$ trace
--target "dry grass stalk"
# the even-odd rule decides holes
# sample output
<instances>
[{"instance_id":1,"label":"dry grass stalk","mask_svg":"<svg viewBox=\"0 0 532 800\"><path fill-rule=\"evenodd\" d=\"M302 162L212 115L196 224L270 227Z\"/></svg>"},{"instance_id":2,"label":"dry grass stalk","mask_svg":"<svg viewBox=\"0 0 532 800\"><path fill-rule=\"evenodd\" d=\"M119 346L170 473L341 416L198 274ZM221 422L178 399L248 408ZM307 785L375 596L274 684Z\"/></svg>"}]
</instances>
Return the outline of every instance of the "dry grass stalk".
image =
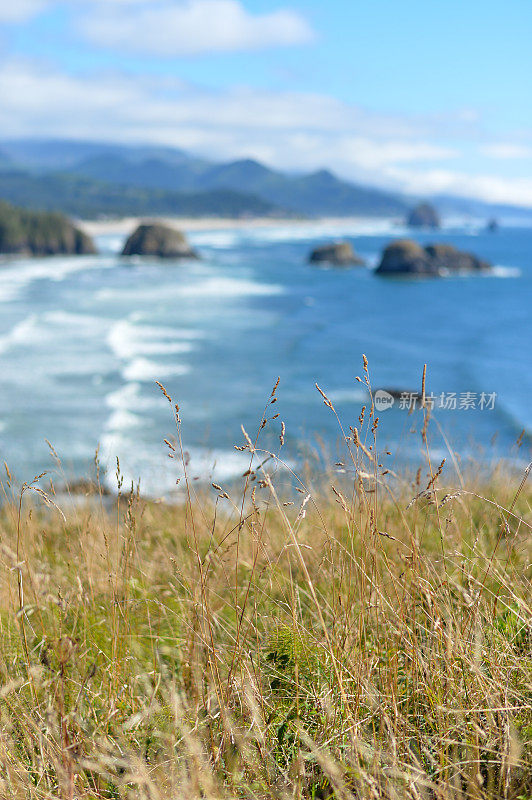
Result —
<instances>
[{"instance_id":1,"label":"dry grass stalk","mask_svg":"<svg viewBox=\"0 0 532 800\"><path fill-rule=\"evenodd\" d=\"M192 491L181 436L179 411L162 385L160 389L172 406L178 439L164 441L183 476L184 505L150 503L133 487L126 495L118 463L116 510L92 502L62 516L37 479L17 491L8 468L0 520L0 797L30 800L120 798L131 800L270 798L372 800L528 800L532 795L532 725L531 490L526 480L495 476L483 486L454 487L441 465L433 471L427 449L426 482L420 471L413 490L380 464L373 405L346 437L347 451L330 493L330 474L297 476L286 468L277 481L278 456L260 447L261 432L277 417L267 417L269 405L277 400L277 380L253 439L242 429L250 462L239 486ZM365 382L370 386L368 362L364 359ZM318 387L327 406L337 414L326 394Z\"/></svg>"}]
</instances>

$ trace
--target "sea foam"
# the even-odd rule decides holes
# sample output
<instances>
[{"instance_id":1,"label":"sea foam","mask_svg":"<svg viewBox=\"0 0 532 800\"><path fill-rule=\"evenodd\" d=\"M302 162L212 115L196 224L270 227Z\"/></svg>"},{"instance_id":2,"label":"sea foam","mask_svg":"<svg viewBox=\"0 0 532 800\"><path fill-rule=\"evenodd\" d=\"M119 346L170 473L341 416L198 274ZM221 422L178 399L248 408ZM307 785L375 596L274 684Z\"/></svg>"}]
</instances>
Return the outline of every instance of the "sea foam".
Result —
<instances>
[{"instance_id":1,"label":"sea foam","mask_svg":"<svg viewBox=\"0 0 532 800\"><path fill-rule=\"evenodd\" d=\"M152 381L159 380L170 377L183 375L189 373L189 366L178 363L163 363L154 361L143 357L139 357L127 363L122 370L122 375L126 381Z\"/></svg>"},{"instance_id":2,"label":"sea foam","mask_svg":"<svg viewBox=\"0 0 532 800\"><path fill-rule=\"evenodd\" d=\"M32 341L35 341L35 336L37 329L37 315L29 315L0 338L0 353L6 352L14 346L31 344Z\"/></svg>"},{"instance_id":3,"label":"sea foam","mask_svg":"<svg viewBox=\"0 0 532 800\"><path fill-rule=\"evenodd\" d=\"M136 324L129 318L120 320L112 326L107 337L107 342L116 356L122 359L143 355L186 353L192 351L193 345L188 341L182 341L183 337L189 339L193 337L187 335L187 331L179 330L168 327L160 327Z\"/></svg>"},{"instance_id":4,"label":"sea foam","mask_svg":"<svg viewBox=\"0 0 532 800\"><path fill-rule=\"evenodd\" d=\"M95 267L99 269L112 267L116 264L112 258L107 260L97 256L77 256L73 257L62 257L31 259L10 259L2 269L2 279L0 287L0 302L9 302L18 297L21 291L34 281L46 279L55 282L59 282L74 273L91 269Z\"/></svg>"},{"instance_id":5,"label":"sea foam","mask_svg":"<svg viewBox=\"0 0 532 800\"><path fill-rule=\"evenodd\" d=\"M119 302L142 303L148 305L160 302L163 297L167 303L181 300L212 299L227 299L251 296L259 296L276 295L284 293L284 288L277 284L270 284L243 278L233 278L225 276L212 274L201 277L194 281L182 283L161 283L156 285L131 288L124 287L113 289L108 288L100 290L97 294L96 299L101 302L110 303Z\"/></svg>"},{"instance_id":6,"label":"sea foam","mask_svg":"<svg viewBox=\"0 0 532 800\"><path fill-rule=\"evenodd\" d=\"M263 283L256 281L223 277L212 277L204 281L179 287L177 294L182 297L187 298L205 297L222 298L228 298L246 296L253 296L274 295L283 293L283 289L280 285Z\"/></svg>"},{"instance_id":7,"label":"sea foam","mask_svg":"<svg viewBox=\"0 0 532 800\"><path fill-rule=\"evenodd\" d=\"M117 489L114 471L117 456L119 459L125 485L137 482L141 478L141 491L144 495L154 497L167 493L183 492L185 487L183 465L180 460L168 459L168 449L161 445L139 442L138 437L128 436L123 429L107 432L101 439L100 457L102 465L107 468L106 484L112 491ZM221 483L235 479L243 475L249 467L249 456L229 449L209 449L198 447L188 447L183 448L187 455L187 475L191 481L215 481Z\"/></svg>"},{"instance_id":8,"label":"sea foam","mask_svg":"<svg viewBox=\"0 0 532 800\"><path fill-rule=\"evenodd\" d=\"M511 278L518 278L523 274L519 268L507 266L499 265L495 265L490 272L484 273L484 277Z\"/></svg>"}]
</instances>

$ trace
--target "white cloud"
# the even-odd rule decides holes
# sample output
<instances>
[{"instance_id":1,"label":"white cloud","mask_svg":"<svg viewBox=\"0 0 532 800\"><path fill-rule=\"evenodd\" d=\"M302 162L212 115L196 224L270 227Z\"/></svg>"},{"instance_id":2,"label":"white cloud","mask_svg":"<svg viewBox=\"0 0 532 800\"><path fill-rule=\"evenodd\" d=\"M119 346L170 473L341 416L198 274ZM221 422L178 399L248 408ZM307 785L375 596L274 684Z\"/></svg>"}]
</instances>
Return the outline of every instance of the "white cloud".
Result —
<instances>
[{"instance_id":1,"label":"white cloud","mask_svg":"<svg viewBox=\"0 0 532 800\"><path fill-rule=\"evenodd\" d=\"M532 178L524 177L504 177L482 174L473 175L457 171L439 169L423 171L406 171L400 168L391 167L386 172L388 178L395 180L402 189L413 194L426 194L439 193L452 194L464 197L475 197L488 202L507 204L515 204L532 207Z\"/></svg>"},{"instance_id":2,"label":"white cloud","mask_svg":"<svg viewBox=\"0 0 532 800\"><path fill-rule=\"evenodd\" d=\"M16 23L23 22L33 17L46 7L49 3L45 0L0 0L0 23Z\"/></svg>"},{"instance_id":3,"label":"white cloud","mask_svg":"<svg viewBox=\"0 0 532 800\"><path fill-rule=\"evenodd\" d=\"M167 57L190 56L213 53L243 51L310 43L315 37L314 31L304 17L289 8L282 8L260 14L251 14L240 0L12 0L0 0L0 22L21 23L54 6L70 7L74 13L73 22L79 34L96 46L127 52Z\"/></svg>"},{"instance_id":4,"label":"white cloud","mask_svg":"<svg viewBox=\"0 0 532 800\"><path fill-rule=\"evenodd\" d=\"M519 144L504 142L498 143L485 145L480 148L483 154L491 158L507 160L514 159L521 159L532 158L532 147Z\"/></svg>"},{"instance_id":5,"label":"white cloud","mask_svg":"<svg viewBox=\"0 0 532 800\"><path fill-rule=\"evenodd\" d=\"M350 163L368 170L380 170L389 164L447 160L460 155L455 149L420 141L379 141L353 136L347 136L340 139L334 154L341 157L344 162Z\"/></svg>"},{"instance_id":6,"label":"white cloud","mask_svg":"<svg viewBox=\"0 0 532 800\"><path fill-rule=\"evenodd\" d=\"M429 152L424 145L403 144L405 137L414 138L421 129L405 120L370 113L329 96L313 93L279 92L238 87L217 92L191 86L173 78L139 77L117 73L82 75L65 74L47 64L15 59L0 64L0 123L6 136L9 129L64 130L71 135L85 134L104 135L110 127L120 127L122 137L138 140L147 136L161 142L173 143L188 131L203 130L205 142L215 143L220 136L223 143L226 134L237 138L240 130L244 141L249 134L253 140L270 141L285 136L294 141L306 131L308 151L315 152L329 136L335 136L347 152L351 135L359 137L359 141L351 142L351 157L361 160L356 150L369 136L386 142L398 138L400 150L394 154L390 150L387 156L406 160L444 153L439 149ZM387 160L385 148L380 156L372 150L371 159ZM344 134L348 136L347 143L341 141Z\"/></svg>"},{"instance_id":7,"label":"white cloud","mask_svg":"<svg viewBox=\"0 0 532 800\"><path fill-rule=\"evenodd\" d=\"M532 182L525 178L506 179L489 175L489 160L477 160L476 175L467 174L465 139L439 139L440 120L374 114L326 95L231 88L218 92L193 87L176 79L146 76L142 78L116 73L69 76L46 64L13 59L0 65L0 129L4 138L31 135L173 145L183 147L215 160L254 157L287 170L312 170L328 166L344 177L422 194L443 191L495 201L532 205Z\"/></svg>"},{"instance_id":8,"label":"white cloud","mask_svg":"<svg viewBox=\"0 0 532 800\"><path fill-rule=\"evenodd\" d=\"M281 9L262 14L250 14L239 0L152 0L148 2L136 0L114 0L114 2L95 2L89 11L77 23L78 31L93 44L128 52L168 57L262 49L270 47L302 44L312 41L314 35L310 26L302 16L289 9ZM124 13L124 4L129 6Z\"/></svg>"}]
</instances>

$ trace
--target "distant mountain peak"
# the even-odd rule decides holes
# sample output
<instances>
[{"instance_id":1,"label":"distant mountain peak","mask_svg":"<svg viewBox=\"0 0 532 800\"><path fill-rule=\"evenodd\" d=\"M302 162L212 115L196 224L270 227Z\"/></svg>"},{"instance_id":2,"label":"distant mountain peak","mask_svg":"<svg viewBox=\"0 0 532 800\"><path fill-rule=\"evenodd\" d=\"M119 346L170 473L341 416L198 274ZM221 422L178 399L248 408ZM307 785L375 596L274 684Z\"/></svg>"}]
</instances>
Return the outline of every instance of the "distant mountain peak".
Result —
<instances>
[{"instance_id":1,"label":"distant mountain peak","mask_svg":"<svg viewBox=\"0 0 532 800\"><path fill-rule=\"evenodd\" d=\"M253 167L259 168L263 170L267 170L268 168L256 159L249 157L245 157L247 158L236 159L230 162L228 162L227 166L238 165Z\"/></svg>"},{"instance_id":2,"label":"distant mountain peak","mask_svg":"<svg viewBox=\"0 0 532 800\"><path fill-rule=\"evenodd\" d=\"M274 171L257 160L252 158L244 158L225 163L219 164L212 166L212 174L219 173L239 172L246 176L260 177L275 174Z\"/></svg>"},{"instance_id":3,"label":"distant mountain peak","mask_svg":"<svg viewBox=\"0 0 532 800\"><path fill-rule=\"evenodd\" d=\"M62 172L64 179L102 182L113 188L115 196L137 190L149 190L153 199L157 191L184 193L198 193L225 190L254 196L254 203L259 199L266 203L299 215L336 216L405 216L408 210L419 198L409 198L397 192L355 182L340 176L326 166L308 173L294 170L286 171L263 164L256 158L248 156L226 163L209 160L173 146L108 142L89 140L35 138L0 140L0 171L4 185L9 171L13 183L17 171L22 182L24 173L53 178ZM515 215L529 220L532 209L484 202L477 199L440 195L431 199L439 213L445 216L459 214L473 217ZM7 189L0 187L0 193L7 197Z\"/></svg>"},{"instance_id":4,"label":"distant mountain peak","mask_svg":"<svg viewBox=\"0 0 532 800\"><path fill-rule=\"evenodd\" d=\"M325 168L321 168L317 170L310 173L309 177L331 180L337 181L340 180L330 169Z\"/></svg>"}]
</instances>

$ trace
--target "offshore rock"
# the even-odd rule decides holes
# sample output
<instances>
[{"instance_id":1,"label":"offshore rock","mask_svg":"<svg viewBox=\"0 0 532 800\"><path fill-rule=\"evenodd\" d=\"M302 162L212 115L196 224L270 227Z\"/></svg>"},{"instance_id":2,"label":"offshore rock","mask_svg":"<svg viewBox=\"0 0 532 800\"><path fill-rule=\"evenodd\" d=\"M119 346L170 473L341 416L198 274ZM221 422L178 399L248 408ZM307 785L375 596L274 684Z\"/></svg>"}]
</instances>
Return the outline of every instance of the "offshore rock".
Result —
<instances>
[{"instance_id":1,"label":"offshore rock","mask_svg":"<svg viewBox=\"0 0 532 800\"><path fill-rule=\"evenodd\" d=\"M127 240L122 251L122 256L152 256L167 259L198 258L196 251L191 247L183 233L166 225L158 223L145 223L138 226Z\"/></svg>"}]
</instances>

